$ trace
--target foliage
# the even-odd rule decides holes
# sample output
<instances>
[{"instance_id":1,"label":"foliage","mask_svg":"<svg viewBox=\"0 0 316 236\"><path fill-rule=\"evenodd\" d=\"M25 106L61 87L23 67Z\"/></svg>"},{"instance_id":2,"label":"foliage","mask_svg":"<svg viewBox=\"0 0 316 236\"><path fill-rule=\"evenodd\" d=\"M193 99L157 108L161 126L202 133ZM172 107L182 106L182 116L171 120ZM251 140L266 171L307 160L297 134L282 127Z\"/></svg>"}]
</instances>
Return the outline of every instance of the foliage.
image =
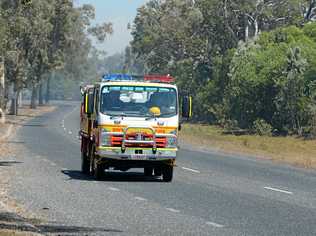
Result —
<instances>
[{"instance_id":1,"label":"foliage","mask_svg":"<svg viewBox=\"0 0 316 236\"><path fill-rule=\"evenodd\" d=\"M240 45L231 63L230 76L230 81L226 92L225 97L228 102L230 117L237 120L240 127L249 128L258 119L262 119L273 125L273 128L282 133L302 133L302 127L308 124L310 117L306 114L309 114L309 108L315 101L311 94L315 93L314 81L315 81L312 71L315 70L314 63L316 52L316 47L313 41L309 37L304 34L304 30L292 26L262 34L258 40L245 44Z\"/></svg>"},{"instance_id":2,"label":"foliage","mask_svg":"<svg viewBox=\"0 0 316 236\"><path fill-rule=\"evenodd\" d=\"M35 100L38 88L42 86L44 80L48 77L47 90L49 92L50 78L54 78L54 76L46 76L57 72L62 73L64 78L78 80L82 80L86 78L87 67L93 66L88 61L90 50L91 52L91 40L88 35L88 32L99 41L104 41L107 35L113 32L111 23L106 23L91 27L90 22L94 17L94 8L90 5L84 5L78 8L74 7L72 0L32 0L29 4L24 4L19 0L1 0L0 5L0 55L5 58L6 86L13 86L15 95L11 102L14 104L21 90L26 87L33 90L32 102L31 107L35 107Z\"/></svg>"},{"instance_id":3,"label":"foliage","mask_svg":"<svg viewBox=\"0 0 316 236\"><path fill-rule=\"evenodd\" d=\"M140 62L144 64L143 73L154 73L171 74L176 77L179 88L182 93L194 94L194 120L220 125L224 127L233 125L243 129L252 129L254 125L259 133L261 129L271 129L282 134L301 134L305 126L309 127L314 116L311 110L315 101L316 57L316 23L312 23L315 19L316 2L304 0L271 1L251 0L236 1L232 0L170 0L166 1L158 0L152 0L139 9L132 28L133 38L128 58L134 58L127 63L128 68L133 66L133 62Z\"/></svg>"},{"instance_id":4,"label":"foliage","mask_svg":"<svg viewBox=\"0 0 316 236\"><path fill-rule=\"evenodd\" d=\"M273 127L265 121L261 119L256 119L258 120L254 121L253 125L253 129L255 132L257 134L261 136L271 136Z\"/></svg>"}]
</instances>

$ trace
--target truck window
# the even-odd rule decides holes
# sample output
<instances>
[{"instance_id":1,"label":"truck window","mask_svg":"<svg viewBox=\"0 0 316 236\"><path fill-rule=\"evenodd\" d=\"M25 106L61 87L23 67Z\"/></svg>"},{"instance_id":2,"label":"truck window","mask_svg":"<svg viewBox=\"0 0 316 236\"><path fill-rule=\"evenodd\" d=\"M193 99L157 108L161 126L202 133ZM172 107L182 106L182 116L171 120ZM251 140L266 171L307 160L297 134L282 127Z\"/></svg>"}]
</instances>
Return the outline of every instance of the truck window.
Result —
<instances>
[{"instance_id":1,"label":"truck window","mask_svg":"<svg viewBox=\"0 0 316 236\"><path fill-rule=\"evenodd\" d=\"M103 86L101 94L101 107L100 111L105 114L110 115L123 115L139 117L144 117L153 116L150 112L151 108L154 108L159 110L160 117L170 117L174 116L178 114L177 103L177 93L175 89L171 88L150 87L142 86Z\"/></svg>"}]
</instances>

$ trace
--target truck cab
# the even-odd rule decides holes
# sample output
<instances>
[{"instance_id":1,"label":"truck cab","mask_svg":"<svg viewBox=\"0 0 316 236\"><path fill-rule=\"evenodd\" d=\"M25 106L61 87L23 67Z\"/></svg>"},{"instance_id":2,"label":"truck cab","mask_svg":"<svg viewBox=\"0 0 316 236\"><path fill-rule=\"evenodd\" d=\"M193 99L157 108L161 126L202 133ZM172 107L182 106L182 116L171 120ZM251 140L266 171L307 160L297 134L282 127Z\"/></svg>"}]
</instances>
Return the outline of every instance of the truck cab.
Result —
<instances>
[{"instance_id":1,"label":"truck cab","mask_svg":"<svg viewBox=\"0 0 316 236\"><path fill-rule=\"evenodd\" d=\"M151 76L135 77L127 75L107 75L98 83L85 89L83 95L80 137L81 135L82 169L83 172L92 174L96 179L100 179L105 169L113 169L122 171L126 171L132 168L144 168L144 174L147 176L162 176L163 181L168 182L172 181L173 173L178 150L178 138L180 118L179 93L177 87L174 83L174 79L170 76ZM191 107L192 103L190 97L184 97L182 100L182 116L188 118L192 115L192 111Z\"/></svg>"}]
</instances>

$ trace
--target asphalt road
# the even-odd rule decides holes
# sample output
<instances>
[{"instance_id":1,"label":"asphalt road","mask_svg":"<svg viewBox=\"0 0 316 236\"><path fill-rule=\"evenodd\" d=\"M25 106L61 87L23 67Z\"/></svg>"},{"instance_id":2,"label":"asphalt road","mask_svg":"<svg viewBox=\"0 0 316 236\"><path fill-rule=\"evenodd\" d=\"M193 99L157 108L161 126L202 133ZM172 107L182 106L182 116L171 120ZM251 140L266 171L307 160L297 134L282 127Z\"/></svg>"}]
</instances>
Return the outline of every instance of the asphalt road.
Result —
<instances>
[{"instance_id":1,"label":"asphalt road","mask_svg":"<svg viewBox=\"0 0 316 236\"><path fill-rule=\"evenodd\" d=\"M182 147L178 159L173 183L164 183L157 179L144 177L141 168L124 173L116 172L107 174L104 180L98 182L80 173L80 147L78 137L79 111L76 103L60 105L56 112L35 119L20 130L15 141L28 147L21 149L21 163L16 166L17 171L13 183L11 194L29 210L40 215L46 220L38 226L43 233L86 235L316 235L316 172L303 170L287 166L281 166L271 162L241 157L233 157L214 153L193 151Z\"/></svg>"}]
</instances>

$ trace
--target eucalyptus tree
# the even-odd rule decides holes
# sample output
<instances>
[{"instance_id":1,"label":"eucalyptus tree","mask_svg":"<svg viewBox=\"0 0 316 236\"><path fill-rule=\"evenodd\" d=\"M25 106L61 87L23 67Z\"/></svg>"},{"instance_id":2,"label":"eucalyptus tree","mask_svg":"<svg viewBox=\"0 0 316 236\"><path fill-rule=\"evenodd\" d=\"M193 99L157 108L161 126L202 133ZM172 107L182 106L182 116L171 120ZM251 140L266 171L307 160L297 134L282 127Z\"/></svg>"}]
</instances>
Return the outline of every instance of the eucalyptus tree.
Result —
<instances>
[{"instance_id":1,"label":"eucalyptus tree","mask_svg":"<svg viewBox=\"0 0 316 236\"><path fill-rule=\"evenodd\" d=\"M50 89L51 79L55 77L55 71L63 68L65 63L66 57L65 50L68 48L69 40L73 40L72 36L70 32L72 27L74 27L73 22L73 16L75 11L72 0L53 0L51 1L53 9L50 21L53 27L52 28L49 35L50 44L48 50L48 57L50 65L49 72L50 72L47 78L46 96L45 97L46 103L49 103L50 97Z\"/></svg>"},{"instance_id":2,"label":"eucalyptus tree","mask_svg":"<svg viewBox=\"0 0 316 236\"><path fill-rule=\"evenodd\" d=\"M21 89L23 88L26 80L26 69L27 61L25 56L27 52L25 46L29 43L26 39L29 32L30 25L25 14L25 10L24 6L20 1L14 0L13 1L3 0L0 6L2 13L2 17L5 23L7 29L5 35L4 51L5 69L6 79L9 85L13 85L13 94L11 98L11 113L16 115L17 109L17 98Z\"/></svg>"},{"instance_id":3,"label":"eucalyptus tree","mask_svg":"<svg viewBox=\"0 0 316 236\"><path fill-rule=\"evenodd\" d=\"M6 41L6 25L2 15L3 13L1 7L0 10L0 122L4 123L5 117L5 88L4 69L4 59L3 54L4 56L4 48Z\"/></svg>"},{"instance_id":4,"label":"eucalyptus tree","mask_svg":"<svg viewBox=\"0 0 316 236\"><path fill-rule=\"evenodd\" d=\"M31 27L28 34L26 39L28 43L25 47L27 52L25 56L26 56L28 64L28 72L27 76L29 80L28 82L32 89L31 108L36 108L36 100L38 88L41 84L44 74L48 71L51 66L49 59L49 54L48 54L51 43L49 36L53 28L53 26L50 21L53 13L53 5L49 2L45 2L38 0L34 0L28 5L27 12L28 20Z\"/></svg>"},{"instance_id":5,"label":"eucalyptus tree","mask_svg":"<svg viewBox=\"0 0 316 236\"><path fill-rule=\"evenodd\" d=\"M58 71L62 73L65 77L80 81L81 81L92 76L88 74L90 62L88 59L92 46L91 40L88 35L90 35L95 38L100 42L104 41L113 31L111 23L102 23L101 25L91 26L91 22L95 16L95 10L93 6L88 4L85 4L80 7L74 7L72 1L66 0L54 0L55 11L51 21L53 25L53 29L51 33L50 39L52 42L49 52L49 59L51 66L50 71L52 75L48 77L46 95L46 102L49 102L50 84L50 79L55 77L55 72Z\"/></svg>"},{"instance_id":6,"label":"eucalyptus tree","mask_svg":"<svg viewBox=\"0 0 316 236\"><path fill-rule=\"evenodd\" d=\"M102 42L107 39L108 35L111 35L113 32L112 23L104 23L97 25L92 26L91 23L95 16L95 10L93 6L89 5L84 5L80 7L73 9L73 12L72 12L69 30L66 35L67 40L66 42L66 46L64 51L65 55L65 63L63 68L61 71L64 76L68 78L82 82L84 81L95 80L97 77L96 71L96 67L98 62L98 55L102 52L97 51L92 45L92 38L99 42ZM93 62L93 56L95 59Z\"/></svg>"},{"instance_id":7,"label":"eucalyptus tree","mask_svg":"<svg viewBox=\"0 0 316 236\"><path fill-rule=\"evenodd\" d=\"M305 3L304 5L303 3L303 10L305 21L316 21L316 0L306 0Z\"/></svg>"}]
</instances>

